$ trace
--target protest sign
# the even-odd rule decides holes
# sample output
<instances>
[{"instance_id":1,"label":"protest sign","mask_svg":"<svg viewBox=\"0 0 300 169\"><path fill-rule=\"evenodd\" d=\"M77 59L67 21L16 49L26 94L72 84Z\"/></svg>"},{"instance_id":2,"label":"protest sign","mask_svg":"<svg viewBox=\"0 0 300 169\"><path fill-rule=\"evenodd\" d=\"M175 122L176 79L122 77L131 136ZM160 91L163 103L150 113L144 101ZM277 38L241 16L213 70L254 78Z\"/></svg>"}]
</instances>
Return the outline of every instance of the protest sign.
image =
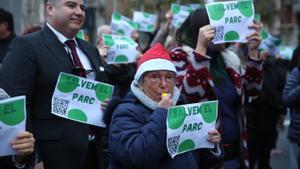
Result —
<instances>
[{"instance_id":1,"label":"protest sign","mask_svg":"<svg viewBox=\"0 0 300 169\"><path fill-rule=\"evenodd\" d=\"M16 97L10 98L4 100L0 100L0 146L0 156L4 156L16 154L16 152L12 148L10 143L16 138L16 135L22 131L25 131L26 113L26 106L25 108L26 103L25 96L20 96Z\"/></svg>"},{"instance_id":2,"label":"protest sign","mask_svg":"<svg viewBox=\"0 0 300 169\"><path fill-rule=\"evenodd\" d=\"M137 51L137 46L138 46L136 42L130 38L126 36L122 36L107 34L103 34L102 36L104 44L104 45L109 47L106 59L106 62L109 64L128 63L131 63L136 61Z\"/></svg>"},{"instance_id":3,"label":"protest sign","mask_svg":"<svg viewBox=\"0 0 300 169\"><path fill-rule=\"evenodd\" d=\"M103 113L100 104L108 98L112 97L114 87L111 85L80 77L64 73L60 73L57 82L53 95L51 105L51 113L61 117L76 121L101 127L105 127L103 120Z\"/></svg>"},{"instance_id":4,"label":"protest sign","mask_svg":"<svg viewBox=\"0 0 300 169\"><path fill-rule=\"evenodd\" d=\"M240 42L244 43L247 42L246 36L251 34L255 31L248 27L253 24L254 16L254 8L252 0L242 0L240 1L214 2L206 4L206 8L209 16L210 24L215 27L215 35L212 41L215 44L223 43L228 42Z\"/></svg>"},{"instance_id":5,"label":"protest sign","mask_svg":"<svg viewBox=\"0 0 300 169\"><path fill-rule=\"evenodd\" d=\"M193 10L193 8L189 6L176 4L171 4L171 11L173 15L171 23L174 27L179 28L189 15Z\"/></svg>"},{"instance_id":6,"label":"protest sign","mask_svg":"<svg viewBox=\"0 0 300 169\"><path fill-rule=\"evenodd\" d=\"M112 15L111 24L111 29L113 34L117 34L125 36L129 36L130 37L132 32L138 29L138 24L133 21L130 19L117 13L113 13Z\"/></svg>"},{"instance_id":7,"label":"protest sign","mask_svg":"<svg viewBox=\"0 0 300 169\"><path fill-rule=\"evenodd\" d=\"M133 21L137 23L138 25L138 30L146 32L154 32L156 28L157 21L157 17L156 15L144 12L142 12L134 11L133 17Z\"/></svg>"},{"instance_id":8,"label":"protest sign","mask_svg":"<svg viewBox=\"0 0 300 169\"><path fill-rule=\"evenodd\" d=\"M218 101L208 101L204 102L192 104L170 107L168 111L167 120L167 148L170 155L173 159L177 155L182 153L200 148L212 148L215 146L207 140L208 136L208 132L212 129L214 129L217 117L218 109Z\"/></svg>"}]
</instances>

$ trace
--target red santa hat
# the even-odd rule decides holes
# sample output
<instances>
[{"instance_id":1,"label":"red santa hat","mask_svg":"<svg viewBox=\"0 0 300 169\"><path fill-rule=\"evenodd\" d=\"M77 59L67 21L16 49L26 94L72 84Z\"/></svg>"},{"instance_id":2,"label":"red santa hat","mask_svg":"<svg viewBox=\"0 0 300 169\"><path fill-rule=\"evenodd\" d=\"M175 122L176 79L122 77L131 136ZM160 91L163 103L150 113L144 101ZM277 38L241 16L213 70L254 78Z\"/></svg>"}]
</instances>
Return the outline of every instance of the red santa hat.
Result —
<instances>
[{"instance_id":1,"label":"red santa hat","mask_svg":"<svg viewBox=\"0 0 300 169\"><path fill-rule=\"evenodd\" d=\"M142 76L145 72L152 71L165 70L174 72L176 74L177 72L175 66L172 62L171 58L168 52L165 48L164 46L159 43L158 43L144 53L137 63L138 64L138 68L134 78L135 80L139 81Z\"/></svg>"}]
</instances>

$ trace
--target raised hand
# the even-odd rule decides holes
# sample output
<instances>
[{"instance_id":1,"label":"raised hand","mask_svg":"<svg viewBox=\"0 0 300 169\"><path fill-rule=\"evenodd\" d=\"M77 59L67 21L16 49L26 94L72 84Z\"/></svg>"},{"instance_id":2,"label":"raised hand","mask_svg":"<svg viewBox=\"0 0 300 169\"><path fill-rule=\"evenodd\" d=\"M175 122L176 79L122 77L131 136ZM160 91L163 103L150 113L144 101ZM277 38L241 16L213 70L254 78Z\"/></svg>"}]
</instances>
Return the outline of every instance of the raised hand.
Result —
<instances>
[{"instance_id":1,"label":"raised hand","mask_svg":"<svg viewBox=\"0 0 300 169\"><path fill-rule=\"evenodd\" d=\"M253 25L249 26L250 29L254 29L255 31L255 32L246 37L248 41L248 54L251 59L257 60L261 60L259 53L259 52L258 48L261 42L260 31L260 25L259 25L255 23Z\"/></svg>"},{"instance_id":2,"label":"raised hand","mask_svg":"<svg viewBox=\"0 0 300 169\"><path fill-rule=\"evenodd\" d=\"M211 40L215 35L215 29L214 27L210 25L206 25L206 26L200 28L199 30L197 44L196 49L195 51L200 54L205 56L206 54L206 49L207 49L209 44Z\"/></svg>"}]
</instances>

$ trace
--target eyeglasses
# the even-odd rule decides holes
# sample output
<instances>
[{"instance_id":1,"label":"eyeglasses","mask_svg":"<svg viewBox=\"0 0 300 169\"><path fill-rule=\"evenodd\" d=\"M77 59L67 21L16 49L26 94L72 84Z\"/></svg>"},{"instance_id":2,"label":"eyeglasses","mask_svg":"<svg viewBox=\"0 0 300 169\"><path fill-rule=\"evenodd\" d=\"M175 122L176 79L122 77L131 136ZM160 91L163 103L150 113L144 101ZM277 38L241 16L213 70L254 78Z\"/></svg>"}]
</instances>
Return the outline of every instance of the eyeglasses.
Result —
<instances>
[{"instance_id":1,"label":"eyeglasses","mask_svg":"<svg viewBox=\"0 0 300 169\"><path fill-rule=\"evenodd\" d=\"M163 80L163 78L165 82L168 83L175 83L175 77L173 73L162 75L158 73L154 73L152 74L146 75L145 78L147 78L151 81L149 82L155 83L159 83L157 82L161 83Z\"/></svg>"}]
</instances>

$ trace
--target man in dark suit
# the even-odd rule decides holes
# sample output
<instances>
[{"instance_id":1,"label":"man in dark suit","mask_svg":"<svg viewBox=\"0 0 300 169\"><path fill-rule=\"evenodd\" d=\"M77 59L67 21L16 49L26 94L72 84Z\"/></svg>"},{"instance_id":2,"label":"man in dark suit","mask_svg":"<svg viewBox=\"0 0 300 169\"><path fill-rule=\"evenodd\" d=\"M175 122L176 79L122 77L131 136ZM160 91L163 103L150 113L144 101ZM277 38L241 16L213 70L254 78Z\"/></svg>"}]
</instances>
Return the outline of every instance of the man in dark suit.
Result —
<instances>
[{"instance_id":1,"label":"man in dark suit","mask_svg":"<svg viewBox=\"0 0 300 169\"><path fill-rule=\"evenodd\" d=\"M2 87L12 96L21 95L26 95L27 100L28 126L32 131L36 140L37 146L37 151L44 164L45 169L90 169L99 168L96 163L101 159L96 159L99 149L90 141L88 137L91 127L85 124L61 118L51 114L51 99L59 73L63 72L88 78L95 79L96 74L100 73L100 57L97 48L86 42L75 37L76 33L81 29L85 19L85 5L82 0L48 0L46 3L47 19L47 23L41 31L17 38L13 40L10 51L4 60L3 69ZM71 39L74 48L68 44ZM92 70L88 75L85 70Z\"/></svg>"}]
</instances>

